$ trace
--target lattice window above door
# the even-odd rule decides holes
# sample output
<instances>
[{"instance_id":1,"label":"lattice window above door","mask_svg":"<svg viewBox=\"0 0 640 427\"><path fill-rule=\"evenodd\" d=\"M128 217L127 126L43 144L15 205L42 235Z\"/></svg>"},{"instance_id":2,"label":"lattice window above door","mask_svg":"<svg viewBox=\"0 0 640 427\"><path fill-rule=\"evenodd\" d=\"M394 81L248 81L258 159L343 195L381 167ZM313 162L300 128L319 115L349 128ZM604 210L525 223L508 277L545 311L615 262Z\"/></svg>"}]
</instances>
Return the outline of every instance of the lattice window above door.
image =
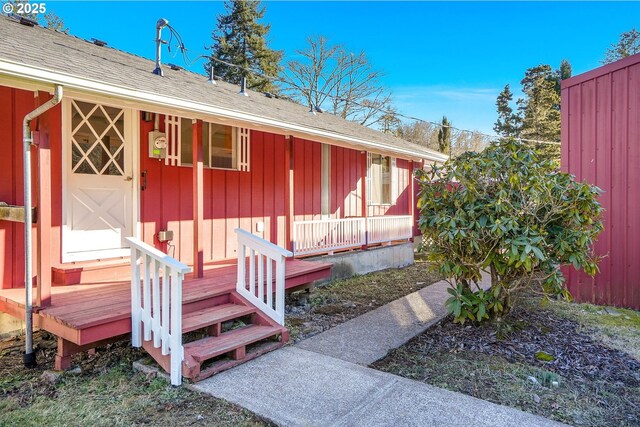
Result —
<instances>
[{"instance_id":1,"label":"lattice window above door","mask_svg":"<svg viewBox=\"0 0 640 427\"><path fill-rule=\"evenodd\" d=\"M71 133L72 145L72 172L77 174L106 175L124 176L124 110L122 109L79 101L72 99L72 129Z\"/></svg>"}]
</instances>

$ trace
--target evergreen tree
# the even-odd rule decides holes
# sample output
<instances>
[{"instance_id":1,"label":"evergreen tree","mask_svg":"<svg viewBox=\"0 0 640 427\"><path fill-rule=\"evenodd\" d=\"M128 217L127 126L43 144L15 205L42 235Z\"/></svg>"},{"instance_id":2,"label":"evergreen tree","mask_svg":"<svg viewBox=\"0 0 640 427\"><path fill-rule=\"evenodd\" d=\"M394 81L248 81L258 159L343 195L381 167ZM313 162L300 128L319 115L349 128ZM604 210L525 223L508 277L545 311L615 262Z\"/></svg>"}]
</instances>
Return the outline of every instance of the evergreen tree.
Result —
<instances>
[{"instance_id":1,"label":"evergreen tree","mask_svg":"<svg viewBox=\"0 0 640 427\"><path fill-rule=\"evenodd\" d=\"M572 75L572 67L570 63L565 59L564 58L561 62L559 70L559 74L560 80L564 80L570 78Z\"/></svg>"},{"instance_id":2,"label":"evergreen tree","mask_svg":"<svg viewBox=\"0 0 640 427\"><path fill-rule=\"evenodd\" d=\"M280 62L284 52L270 49L267 45L267 36L270 30L270 25L258 22L264 17L265 9L259 0L226 0L225 4L226 14L217 17L217 27L212 34L213 44L210 48L214 57L242 68L235 67L213 60L205 66L207 73L212 66L214 75L219 76L225 81L236 84L241 82L242 77L246 77L248 87L258 91L275 91L275 86L268 77L277 77L281 70ZM259 73L267 77L258 76L255 72Z\"/></svg>"},{"instance_id":3,"label":"evergreen tree","mask_svg":"<svg viewBox=\"0 0 640 427\"><path fill-rule=\"evenodd\" d=\"M612 45L605 53L605 58L602 62L603 64L607 64L640 52L640 33L634 27L630 31L622 33L618 42Z\"/></svg>"},{"instance_id":4,"label":"evergreen tree","mask_svg":"<svg viewBox=\"0 0 640 427\"><path fill-rule=\"evenodd\" d=\"M560 95L558 91L558 71L553 71L549 65L544 64L528 69L521 83L525 98L518 101L519 114L522 120L520 137L535 140L557 142L560 138ZM537 144L536 149L543 158L554 160L559 164L560 149L559 145L547 144Z\"/></svg>"},{"instance_id":5,"label":"evergreen tree","mask_svg":"<svg viewBox=\"0 0 640 427\"><path fill-rule=\"evenodd\" d=\"M508 83L503 90L498 96L496 102L498 117L493 129L499 135L505 137L517 137L519 133L520 122L518 115L514 113L510 104L513 100L513 96Z\"/></svg>"},{"instance_id":6,"label":"evergreen tree","mask_svg":"<svg viewBox=\"0 0 640 427\"><path fill-rule=\"evenodd\" d=\"M451 124L445 115L443 116L440 129L438 132L438 147L439 151L445 154L451 154Z\"/></svg>"},{"instance_id":7,"label":"evergreen tree","mask_svg":"<svg viewBox=\"0 0 640 427\"><path fill-rule=\"evenodd\" d=\"M556 81L556 91L559 97L561 95L561 84L562 80L569 79L572 75L572 67L570 63L565 59L563 59L560 64L559 69L555 71L556 77L555 75Z\"/></svg>"}]
</instances>

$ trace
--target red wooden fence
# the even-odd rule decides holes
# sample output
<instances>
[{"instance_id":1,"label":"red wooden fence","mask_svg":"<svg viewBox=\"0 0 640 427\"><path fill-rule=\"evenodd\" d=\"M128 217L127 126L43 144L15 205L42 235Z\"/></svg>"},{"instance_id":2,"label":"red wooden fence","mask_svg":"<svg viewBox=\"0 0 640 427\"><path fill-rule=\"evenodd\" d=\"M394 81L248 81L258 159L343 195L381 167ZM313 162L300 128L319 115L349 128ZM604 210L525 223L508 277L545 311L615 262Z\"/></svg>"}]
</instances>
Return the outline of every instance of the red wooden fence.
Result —
<instances>
[{"instance_id":1,"label":"red wooden fence","mask_svg":"<svg viewBox=\"0 0 640 427\"><path fill-rule=\"evenodd\" d=\"M640 53L566 80L562 84L562 170L575 175L577 179L594 184L605 191L599 199L605 210L603 217L605 229L594 246L596 253L605 257L599 264L600 271L594 279L568 268L568 286L576 300L640 309Z\"/></svg>"}]
</instances>

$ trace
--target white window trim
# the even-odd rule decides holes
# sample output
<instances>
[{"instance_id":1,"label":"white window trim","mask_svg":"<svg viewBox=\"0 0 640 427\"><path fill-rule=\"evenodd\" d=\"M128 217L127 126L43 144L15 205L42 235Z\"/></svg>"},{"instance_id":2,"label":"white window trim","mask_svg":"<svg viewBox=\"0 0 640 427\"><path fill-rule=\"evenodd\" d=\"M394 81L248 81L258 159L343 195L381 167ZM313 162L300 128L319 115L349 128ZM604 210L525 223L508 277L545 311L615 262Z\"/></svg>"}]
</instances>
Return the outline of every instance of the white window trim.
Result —
<instances>
[{"instance_id":1,"label":"white window trim","mask_svg":"<svg viewBox=\"0 0 640 427\"><path fill-rule=\"evenodd\" d=\"M214 167L206 165L206 163L210 163L210 157L205 163L204 168L208 169L217 170L246 172L250 171L250 137L251 133L250 129L237 127L219 123L204 121L209 125L219 125L232 127L232 160L236 167L230 168ZM182 162L181 157L181 149L182 145L181 134L181 119L188 119L183 117L175 116L165 116L165 132L168 137L168 143L169 149L165 161L165 165L189 167L193 167L193 161L190 163ZM209 158L211 155L211 131L208 135L209 153Z\"/></svg>"},{"instance_id":2,"label":"white window trim","mask_svg":"<svg viewBox=\"0 0 640 427\"><path fill-rule=\"evenodd\" d=\"M331 212L331 146L328 144L322 144L321 161L321 215L324 220L330 218Z\"/></svg>"},{"instance_id":3,"label":"white window trim","mask_svg":"<svg viewBox=\"0 0 640 427\"><path fill-rule=\"evenodd\" d=\"M394 206L397 204L398 194L398 177L397 158L389 156L381 155L380 156L390 158L390 197L391 201L388 203L375 203L372 199L372 179L371 175L372 159L372 155L380 155L376 153L367 152L367 165L366 186L367 206Z\"/></svg>"}]
</instances>

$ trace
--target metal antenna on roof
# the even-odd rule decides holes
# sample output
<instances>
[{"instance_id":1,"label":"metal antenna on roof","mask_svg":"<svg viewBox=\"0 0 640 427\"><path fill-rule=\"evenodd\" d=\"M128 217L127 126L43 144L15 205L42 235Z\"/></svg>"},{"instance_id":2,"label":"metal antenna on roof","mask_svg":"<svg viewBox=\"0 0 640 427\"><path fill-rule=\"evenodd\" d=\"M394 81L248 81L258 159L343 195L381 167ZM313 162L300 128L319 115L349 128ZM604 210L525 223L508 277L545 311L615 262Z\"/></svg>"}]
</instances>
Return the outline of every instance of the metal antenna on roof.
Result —
<instances>
[{"instance_id":1,"label":"metal antenna on roof","mask_svg":"<svg viewBox=\"0 0 640 427\"><path fill-rule=\"evenodd\" d=\"M161 38L161 33L163 28L169 24L168 20L164 19L165 18L160 18L156 24L156 67L153 73L160 76L164 76L161 66L161 46L164 42Z\"/></svg>"}]
</instances>

